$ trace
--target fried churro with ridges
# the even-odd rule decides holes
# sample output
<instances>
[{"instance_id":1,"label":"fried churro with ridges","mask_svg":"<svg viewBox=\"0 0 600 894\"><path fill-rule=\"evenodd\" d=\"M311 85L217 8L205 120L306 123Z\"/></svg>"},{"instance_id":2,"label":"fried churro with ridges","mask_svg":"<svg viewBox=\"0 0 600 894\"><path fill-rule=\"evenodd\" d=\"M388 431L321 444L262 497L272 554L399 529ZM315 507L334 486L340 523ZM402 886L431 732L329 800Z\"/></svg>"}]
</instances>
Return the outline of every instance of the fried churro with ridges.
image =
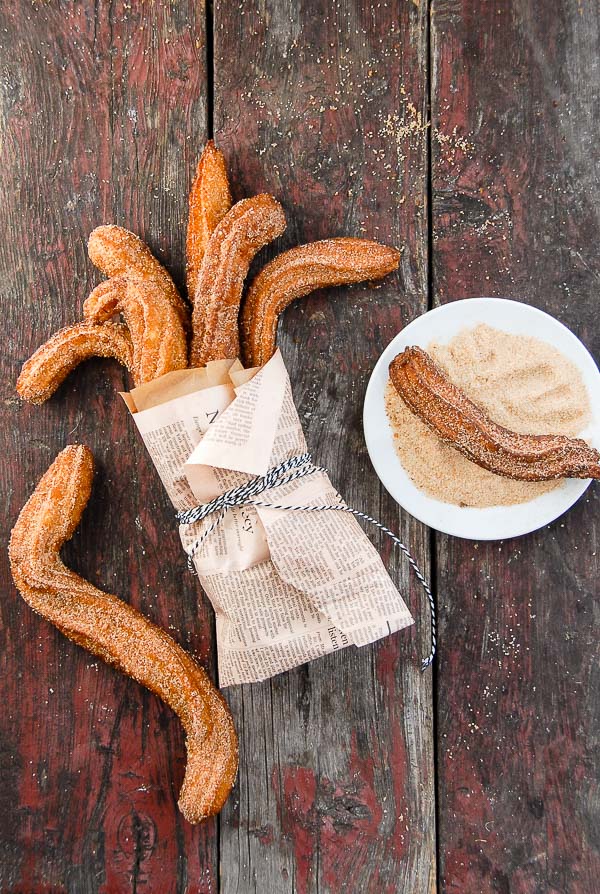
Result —
<instances>
[{"instance_id":1,"label":"fried churro with ridges","mask_svg":"<svg viewBox=\"0 0 600 894\"><path fill-rule=\"evenodd\" d=\"M270 195L262 194L252 198L243 200L234 205L214 231L207 246L194 298L193 321L193 335L190 362L192 366L203 366L210 360L237 357L239 352L238 316L244 280L252 260L259 250L282 233L286 225L284 212L280 204Z\"/></svg>"},{"instance_id":2,"label":"fried churro with ridges","mask_svg":"<svg viewBox=\"0 0 600 894\"><path fill-rule=\"evenodd\" d=\"M301 245L279 255L262 269L250 285L242 310L241 329L245 366L262 366L275 352L278 316L292 301L320 288L349 284L381 278L397 268L400 256L399 250L372 241L354 238L335 238Z\"/></svg>"},{"instance_id":3,"label":"fried churro with ridges","mask_svg":"<svg viewBox=\"0 0 600 894\"><path fill-rule=\"evenodd\" d=\"M237 738L227 705L202 668L170 637L133 608L116 597L100 590L67 568L60 559L59 550L74 533L89 498L93 474L93 457L87 446L73 445L62 451L44 475L21 512L11 535L9 550L11 569L15 583L27 603L68 637L154 692L177 713L186 731L187 765L178 805L188 821L195 823L218 812L229 794L237 771L238 753Z\"/></svg>"},{"instance_id":4,"label":"fried churro with ridges","mask_svg":"<svg viewBox=\"0 0 600 894\"><path fill-rule=\"evenodd\" d=\"M514 480L541 481L563 478L600 478L600 453L583 440L560 435L531 435L515 433L493 422L483 410L471 401L463 391L451 382L445 373L424 350L418 347L407 347L390 364L390 377L393 385L404 402L440 439L465 455L469 460L494 473Z\"/></svg>"},{"instance_id":5,"label":"fried churro with ridges","mask_svg":"<svg viewBox=\"0 0 600 894\"><path fill-rule=\"evenodd\" d=\"M100 325L88 322L82 322L59 330L30 357L24 364L16 384L16 390L22 398L33 403L42 403L52 395L73 369L83 361L93 357L114 358L129 369L134 376L135 385L142 383L136 380L133 356L133 344L126 325L115 323L104 323Z\"/></svg>"},{"instance_id":6,"label":"fried churro with ridges","mask_svg":"<svg viewBox=\"0 0 600 894\"><path fill-rule=\"evenodd\" d=\"M187 365L187 343L184 329L176 312L161 286L151 279L143 280L126 276L117 276L101 284L89 295L84 304L84 315L87 320L97 323L107 320L117 313L122 313L130 332L133 345L133 361L137 384L145 383L174 370L185 369Z\"/></svg>"},{"instance_id":7,"label":"fried churro with ridges","mask_svg":"<svg viewBox=\"0 0 600 894\"><path fill-rule=\"evenodd\" d=\"M186 244L186 267L187 289L189 300L193 302L202 262L208 241L221 220L229 210L232 203L225 161L222 154L215 146L213 141L209 139L200 158L189 196L189 213Z\"/></svg>"},{"instance_id":8,"label":"fried churro with ridges","mask_svg":"<svg viewBox=\"0 0 600 894\"><path fill-rule=\"evenodd\" d=\"M162 290L176 312L186 331L189 327L189 312L170 275L154 256L144 242L135 234L121 227L114 225L102 225L93 230L88 239L88 252L91 262L108 277L127 276L154 283Z\"/></svg>"}]
</instances>

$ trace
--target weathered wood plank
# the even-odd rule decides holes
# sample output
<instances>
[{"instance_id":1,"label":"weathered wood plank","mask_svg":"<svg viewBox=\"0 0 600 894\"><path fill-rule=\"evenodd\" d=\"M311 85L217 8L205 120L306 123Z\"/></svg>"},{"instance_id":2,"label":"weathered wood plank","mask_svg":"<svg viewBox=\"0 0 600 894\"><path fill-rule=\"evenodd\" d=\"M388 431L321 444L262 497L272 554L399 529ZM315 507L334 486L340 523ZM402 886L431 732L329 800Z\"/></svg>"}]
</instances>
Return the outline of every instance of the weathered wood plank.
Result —
<instances>
[{"instance_id":1,"label":"weathered wood plank","mask_svg":"<svg viewBox=\"0 0 600 894\"><path fill-rule=\"evenodd\" d=\"M134 603L209 664L211 660L211 615L204 607L197 613L198 586L186 575L173 518L159 482L116 393L126 382L117 365L90 363L69 380L47 405L32 409L17 401L13 386L21 363L53 330L78 318L84 297L99 278L86 258L85 240L97 223L116 221L140 233L182 282L186 197L196 155L206 136L205 24L203 3L62 2L39 4L4 2L0 14L0 112L2 123L0 175L3 203L0 261L5 337L2 356L1 492L3 496L2 543L27 495L57 452L68 442L80 441L93 447L98 467L93 496L67 557L85 576ZM183 736L176 718L151 695L87 655L30 612L12 587L4 548L0 554L3 710L0 720L2 775L0 822L0 888L7 892L120 892L142 890L168 892L216 892L218 876L216 822L193 830L175 807L185 759Z\"/></svg>"},{"instance_id":2,"label":"weathered wood plank","mask_svg":"<svg viewBox=\"0 0 600 894\"><path fill-rule=\"evenodd\" d=\"M381 350L405 322L425 309L427 292L426 183L426 139L421 117L426 106L427 5L401 2L370 4L316 2L292 4L263 0L234 7L224 2L215 3L215 137L228 158L237 198L267 189L284 202L289 226L277 249L336 234L365 235L405 246L401 274L378 288L362 288L314 295L286 312L280 340L311 451L331 470L332 478L349 502L399 528L425 568L428 564L428 534L402 514L379 487L365 451L360 417L367 378ZM234 799L226 806L221 823L221 883L223 892L408 892L421 894L435 889L435 829L433 795L431 677L420 675L419 658L428 648L426 616L403 562L392 557L391 563L420 621L415 632L402 632L373 647L341 652L262 684L228 690L241 735L241 772Z\"/></svg>"},{"instance_id":3,"label":"weathered wood plank","mask_svg":"<svg viewBox=\"0 0 600 894\"><path fill-rule=\"evenodd\" d=\"M477 544L439 537L437 561L442 624L439 678L439 821L441 891L587 894L598 889L598 716L596 706L598 647L594 624L594 598L598 593L598 489L595 485L567 516L535 535L499 544ZM600 184L600 155L597 138L600 39L597 5L568 0L544 4L521 0L484 4L471 0L432 0L432 44L434 293L437 302L478 295L514 296L546 309L570 326L598 356L600 349L598 326L599 231L596 201Z\"/></svg>"}]
</instances>

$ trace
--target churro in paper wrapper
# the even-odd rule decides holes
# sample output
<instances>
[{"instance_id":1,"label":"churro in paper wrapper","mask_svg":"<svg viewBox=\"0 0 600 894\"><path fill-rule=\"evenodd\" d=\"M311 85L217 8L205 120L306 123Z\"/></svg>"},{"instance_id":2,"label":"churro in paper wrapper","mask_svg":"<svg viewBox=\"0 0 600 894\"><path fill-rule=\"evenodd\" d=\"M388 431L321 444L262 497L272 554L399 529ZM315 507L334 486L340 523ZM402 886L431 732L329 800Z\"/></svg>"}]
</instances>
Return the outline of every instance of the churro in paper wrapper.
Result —
<instances>
[{"instance_id":1,"label":"churro in paper wrapper","mask_svg":"<svg viewBox=\"0 0 600 894\"><path fill-rule=\"evenodd\" d=\"M192 561L215 611L220 686L259 681L348 645L361 646L412 624L411 615L367 536L351 513L256 507L248 504L228 510L219 524L214 514L194 524L179 526L185 552L211 527ZM175 510L188 510L264 474L288 459L304 454L307 448L280 351L259 370L243 370L239 361L215 361L202 368L174 372L123 395ZM315 472L263 492L257 499L281 506L316 506L342 503L324 470Z\"/></svg>"}]
</instances>

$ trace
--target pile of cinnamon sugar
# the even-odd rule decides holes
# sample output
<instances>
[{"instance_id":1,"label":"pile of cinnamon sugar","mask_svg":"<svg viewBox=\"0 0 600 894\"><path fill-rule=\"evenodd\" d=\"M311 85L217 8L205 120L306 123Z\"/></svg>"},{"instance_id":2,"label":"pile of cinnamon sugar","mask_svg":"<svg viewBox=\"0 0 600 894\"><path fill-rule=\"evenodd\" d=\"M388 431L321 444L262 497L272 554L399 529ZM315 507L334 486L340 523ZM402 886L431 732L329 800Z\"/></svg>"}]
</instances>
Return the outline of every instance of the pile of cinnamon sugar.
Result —
<instances>
[{"instance_id":1,"label":"pile of cinnamon sugar","mask_svg":"<svg viewBox=\"0 0 600 894\"><path fill-rule=\"evenodd\" d=\"M587 391L577 367L553 347L535 338L513 335L480 323L475 328L463 330L447 344L431 343L426 349L455 383L497 423L518 433L578 435L590 421L591 411ZM561 481L541 482L513 481L484 470L444 443L408 409L389 382L385 396L386 411L393 431L395 447L402 465L416 486L438 500L458 505L478 508L524 503L559 486Z\"/></svg>"}]
</instances>

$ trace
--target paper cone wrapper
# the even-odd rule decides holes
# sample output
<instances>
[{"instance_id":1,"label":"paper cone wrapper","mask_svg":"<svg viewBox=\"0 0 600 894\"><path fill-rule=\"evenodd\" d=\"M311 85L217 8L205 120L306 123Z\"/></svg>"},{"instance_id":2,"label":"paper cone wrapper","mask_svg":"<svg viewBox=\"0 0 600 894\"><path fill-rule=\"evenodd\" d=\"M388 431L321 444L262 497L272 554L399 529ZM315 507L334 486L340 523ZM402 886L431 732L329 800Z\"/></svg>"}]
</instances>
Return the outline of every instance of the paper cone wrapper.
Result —
<instances>
[{"instance_id":1,"label":"paper cone wrapper","mask_svg":"<svg viewBox=\"0 0 600 894\"><path fill-rule=\"evenodd\" d=\"M351 513L329 510L315 512L246 506L229 510L220 524L208 535L193 560L201 583L215 610L220 686L259 681L343 647L364 645L412 624L411 615L367 536ZM244 371L238 361L216 361L203 368L175 372L123 395L175 510L189 509L265 473L287 459L305 453L307 448L283 361L278 351L262 369ZM325 472L315 473L265 492L256 499L285 506L344 505ZM213 514L201 522L179 528L185 551L216 520Z\"/></svg>"}]
</instances>

